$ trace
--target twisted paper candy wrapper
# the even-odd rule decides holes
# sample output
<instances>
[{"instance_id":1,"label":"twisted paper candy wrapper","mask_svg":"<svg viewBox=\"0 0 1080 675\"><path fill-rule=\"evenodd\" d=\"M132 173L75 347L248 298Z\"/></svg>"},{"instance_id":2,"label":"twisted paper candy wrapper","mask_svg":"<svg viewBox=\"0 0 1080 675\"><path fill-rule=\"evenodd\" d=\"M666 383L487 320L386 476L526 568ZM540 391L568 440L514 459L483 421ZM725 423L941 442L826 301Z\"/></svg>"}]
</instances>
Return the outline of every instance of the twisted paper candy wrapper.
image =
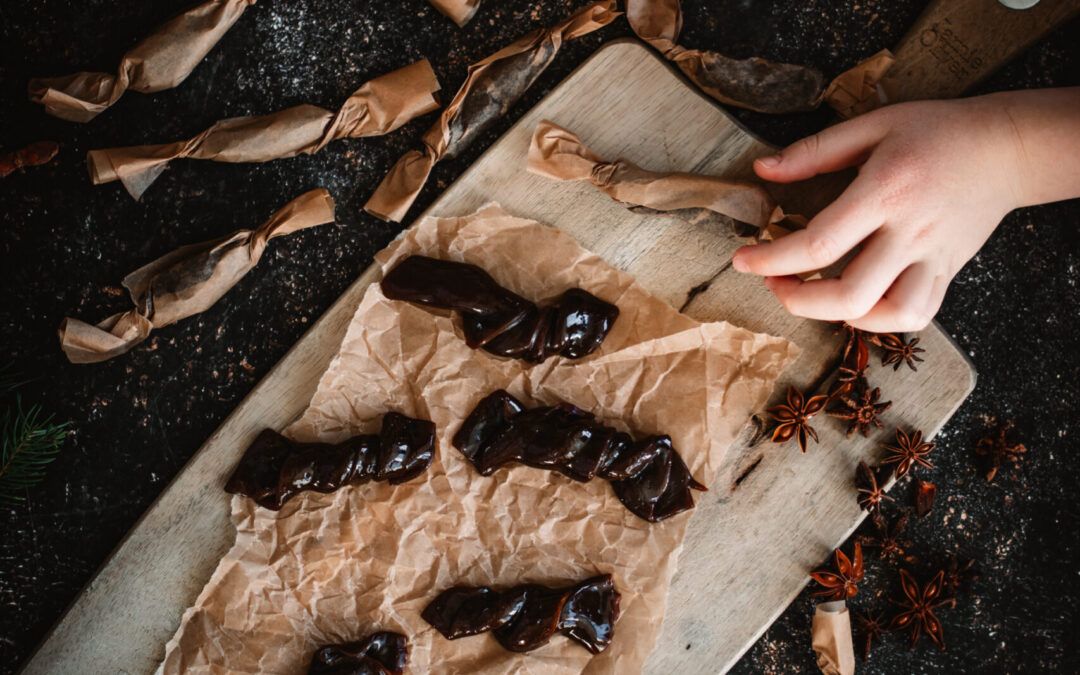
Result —
<instances>
[{"instance_id":1,"label":"twisted paper candy wrapper","mask_svg":"<svg viewBox=\"0 0 1080 675\"><path fill-rule=\"evenodd\" d=\"M195 137L169 144L125 147L90 151L87 162L95 185L120 179L131 195L138 199L174 158L190 158L234 163L245 162L261 162L316 152L337 139L376 136L391 132L414 118L438 107L434 93L440 88L432 67L425 59L369 81L354 92L336 113L314 105L300 105L266 115L221 120Z\"/></svg>"},{"instance_id":2,"label":"twisted paper candy wrapper","mask_svg":"<svg viewBox=\"0 0 1080 675\"><path fill-rule=\"evenodd\" d=\"M429 0L434 7L444 15L452 20L460 27L468 23L479 8L482 0Z\"/></svg>"},{"instance_id":3,"label":"twisted paper candy wrapper","mask_svg":"<svg viewBox=\"0 0 1080 675\"><path fill-rule=\"evenodd\" d=\"M556 632L560 632L583 646L595 655L610 646L618 616L620 595L615 589L612 576L608 574L591 578L569 587L554 589L536 584L524 584L499 592L487 587L453 587L442 592L421 613L421 617L448 639L456 639L490 631L505 649L518 652L530 651L545 645Z\"/></svg>"},{"instance_id":4,"label":"twisted paper candy wrapper","mask_svg":"<svg viewBox=\"0 0 1080 675\"><path fill-rule=\"evenodd\" d=\"M711 51L687 49L677 44L682 28L681 0L626 0L627 18L635 34L648 43L674 64L705 93L720 102L767 113L786 113L816 109L824 100L842 112L855 108L869 109L884 102L871 103L879 93L874 78L880 79L891 64L891 54L884 52L840 75L841 84L827 89L823 76L817 69L793 64L775 62L756 57L736 59ZM853 94L859 99L855 103L850 100Z\"/></svg>"},{"instance_id":5,"label":"twisted paper candy wrapper","mask_svg":"<svg viewBox=\"0 0 1080 675\"><path fill-rule=\"evenodd\" d=\"M135 305L135 309L113 315L95 326L73 318L65 318L59 329L61 347L72 363L100 362L125 353L147 337L153 329L163 327L208 309L257 264L269 239L334 221L334 203L326 189L316 189L299 196L281 209L256 230L241 230L223 238L182 247L150 263L130 274L123 281Z\"/></svg>"},{"instance_id":6,"label":"twisted paper candy wrapper","mask_svg":"<svg viewBox=\"0 0 1080 675\"><path fill-rule=\"evenodd\" d=\"M384 178L364 207L366 211L384 220L400 222L422 189L433 166L444 157L453 157L464 149L517 101L552 62L564 42L590 33L608 24L618 16L615 0L599 0L584 7L556 26L532 32L470 67L466 80L435 123L421 138L425 149L404 154Z\"/></svg>"},{"instance_id":7,"label":"twisted paper candy wrapper","mask_svg":"<svg viewBox=\"0 0 1080 675\"><path fill-rule=\"evenodd\" d=\"M529 148L527 169L530 173L561 181L587 181L630 210L639 213L658 213L676 217L694 224L715 225L735 236L750 236L765 240L776 238L805 225L805 219L784 213L762 185L704 174L648 171L625 159L606 161L587 147L576 134L547 120L538 123Z\"/></svg>"},{"instance_id":8,"label":"twisted paper candy wrapper","mask_svg":"<svg viewBox=\"0 0 1080 675\"><path fill-rule=\"evenodd\" d=\"M70 121L88 122L114 104L128 88L145 94L177 87L194 69L255 0L209 0L174 17L126 53L121 60L116 75L98 72L81 72L59 77L31 79L27 89L31 100L44 105L47 113Z\"/></svg>"},{"instance_id":9,"label":"twisted paper candy wrapper","mask_svg":"<svg viewBox=\"0 0 1080 675\"><path fill-rule=\"evenodd\" d=\"M816 661L823 675L853 675L855 670L854 650L850 622L850 614L843 600L817 604L812 623L812 647L816 654Z\"/></svg>"},{"instance_id":10,"label":"twisted paper candy wrapper","mask_svg":"<svg viewBox=\"0 0 1080 675\"><path fill-rule=\"evenodd\" d=\"M307 675L403 675L406 666L408 646L406 636L395 632L381 631L367 636L359 641L341 644L323 646L314 653Z\"/></svg>"},{"instance_id":11,"label":"twisted paper candy wrapper","mask_svg":"<svg viewBox=\"0 0 1080 675\"><path fill-rule=\"evenodd\" d=\"M381 433L355 436L338 443L297 443L270 429L263 430L247 449L224 487L226 492L251 498L262 507L277 511L291 498L306 490L329 493L349 485L358 485L371 481L385 481L392 485L403 483L425 472L433 461L435 445L435 426L429 421L411 418L396 412L389 412L383 415Z\"/></svg>"}]
</instances>

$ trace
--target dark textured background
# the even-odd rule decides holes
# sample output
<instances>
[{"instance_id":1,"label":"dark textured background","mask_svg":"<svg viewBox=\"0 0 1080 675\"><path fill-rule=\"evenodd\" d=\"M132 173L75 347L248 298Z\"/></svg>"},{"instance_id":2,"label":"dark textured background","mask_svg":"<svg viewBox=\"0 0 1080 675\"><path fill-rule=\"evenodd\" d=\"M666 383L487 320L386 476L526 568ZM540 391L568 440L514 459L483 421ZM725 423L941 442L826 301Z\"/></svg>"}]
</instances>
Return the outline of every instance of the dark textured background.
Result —
<instances>
[{"instance_id":1,"label":"dark textured background","mask_svg":"<svg viewBox=\"0 0 1080 675\"><path fill-rule=\"evenodd\" d=\"M0 511L0 671L14 671L146 508L233 408L399 229L364 214L361 206L389 166L430 125L432 114L383 139L337 141L318 154L253 166L177 161L137 203L116 183L94 187L86 176L84 153L92 148L170 141L195 134L219 118L262 113L305 102L334 108L365 80L425 56L430 59L449 97L461 83L467 66L524 33L562 18L579 1L490 0L462 31L421 0L264 0L251 8L181 87L154 95L130 94L88 126L50 118L24 96L28 77L115 68L122 52L188 0L8 0L0 4L0 147L17 147L39 139L56 139L62 150L54 164L0 181L0 219L5 291L0 315L10 360L33 380L22 393L72 423L74 432L43 485L28 491L26 504ZM1013 212L953 284L938 319L974 361L980 373L978 388L938 438L937 469L925 474L941 489L934 515L907 528L920 571L952 550L976 559L982 575L958 607L941 613L950 650L943 653L924 643L913 654L896 634L873 654L865 673L1080 671L1077 574L1080 570L1080 515L1075 458L1080 361L1074 323L1080 303L1079 201ZM338 202L338 226L306 231L271 244L261 265L209 312L158 332L130 354L96 366L69 365L58 348L54 330L66 314L94 321L130 306L119 284L125 273L180 245L255 226L290 198L316 186L326 186ZM684 45L814 65L831 77L879 49L894 45L924 6L923 0L842 0L823 2L685 0ZM459 159L439 164L412 213L424 208L505 129L605 41L630 34L624 20L566 46L554 64L509 115ZM1072 21L980 87L981 91L1080 84L1080 22ZM743 659L734 672L817 673L809 642L812 601L804 592ZM971 447L996 421L1012 420L1029 451L1023 463L987 484L972 456ZM823 127L829 112L774 117L734 110L749 129L780 145ZM854 607L884 607L893 582L890 570L874 565ZM910 487L893 491L904 503Z\"/></svg>"}]
</instances>

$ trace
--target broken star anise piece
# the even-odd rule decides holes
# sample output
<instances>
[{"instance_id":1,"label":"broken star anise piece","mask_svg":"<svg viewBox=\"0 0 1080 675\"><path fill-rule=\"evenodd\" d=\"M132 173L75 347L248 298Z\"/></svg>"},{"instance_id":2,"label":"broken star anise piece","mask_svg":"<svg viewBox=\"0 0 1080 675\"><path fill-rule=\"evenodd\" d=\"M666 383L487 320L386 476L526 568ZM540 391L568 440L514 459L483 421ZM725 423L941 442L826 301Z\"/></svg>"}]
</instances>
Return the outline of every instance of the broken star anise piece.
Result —
<instances>
[{"instance_id":1,"label":"broken star anise piece","mask_svg":"<svg viewBox=\"0 0 1080 675\"><path fill-rule=\"evenodd\" d=\"M913 487L914 493L913 497L915 512L920 520L930 513L937 493L936 485L926 481L916 480Z\"/></svg>"},{"instance_id":2,"label":"broken star anise piece","mask_svg":"<svg viewBox=\"0 0 1080 675\"><path fill-rule=\"evenodd\" d=\"M889 629L894 631L911 630L910 648L914 649L924 631L942 650L946 649L941 622L934 614L935 609L949 603L948 599L941 599L945 573L940 571L924 586L920 586L907 570L900 569L901 586L905 596L904 600L895 601L902 609L893 619Z\"/></svg>"},{"instance_id":3,"label":"broken star anise piece","mask_svg":"<svg viewBox=\"0 0 1080 675\"><path fill-rule=\"evenodd\" d=\"M925 361L917 355L926 351L922 348L916 346L921 340L917 337L912 338L910 342L905 342L902 337L894 334L880 334L878 343L885 351L882 357L882 366L893 365L895 371L905 362L911 370L918 371L915 362Z\"/></svg>"},{"instance_id":4,"label":"broken star anise piece","mask_svg":"<svg viewBox=\"0 0 1080 675\"><path fill-rule=\"evenodd\" d=\"M856 469L855 479L857 490L857 500L862 509L872 513L879 509L883 500L893 501L893 498L885 494L884 487L886 481L879 481L875 471L868 466L865 461L860 461Z\"/></svg>"},{"instance_id":5,"label":"broken star anise piece","mask_svg":"<svg viewBox=\"0 0 1080 675\"><path fill-rule=\"evenodd\" d=\"M819 437L816 432L809 424L809 419L822 410L828 400L828 396L822 395L807 398L793 386L788 389L786 403L769 408L768 412L778 423L772 435L773 442L784 443L795 437L802 453L805 453L807 448L807 435L817 442Z\"/></svg>"},{"instance_id":6,"label":"broken star anise piece","mask_svg":"<svg viewBox=\"0 0 1080 675\"><path fill-rule=\"evenodd\" d=\"M896 464L895 475L897 479L901 478L905 475L917 464L929 469L934 468L927 458L929 454L937 445L932 442L924 442L922 432L918 430L910 435L897 426L895 430L895 445L885 445L884 448L888 453L883 462L887 464Z\"/></svg>"},{"instance_id":7,"label":"broken star anise piece","mask_svg":"<svg viewBox=\"0 0 1080 675\"><path fill-rule=\"evenodd\" d=\"M884 428L878 416L891 407L892 401L877 403L881 395L880 388L869 389L867 381L861 376L855 380L853 393L849 395L839 394L837 398L844 406L827 411L828 415L848 421L846 437L850 438L857 429L865 437L869 437L871 427Z\"/></svg>"},{"instance_id":8,"label":"broken star anise piece","mask_svg":"<svg viewBox=\"0 0 1080 675\"><path fill-rule=\"evenodd\" d=\"M908 520L908 512L904 513L895 519L891 527L887 525L882 515L878 512L873 514L873 522L877 532L876 536L859 535L856 540L869 549L877 549L879 556L884 559L901 558L904 554L905 547L909 546L911 542L900 541L900 538L906 527Z\"/></svg>"},{"instance_id":9,"label":"broken star anise piece","mask_svg":"<svg viewBox=\"0 0 1080 675\"><path fill-rule=\"evenodd\" d=\"M868 660L871 649L875 642L880 642L882 635L887 629L887 623L884 618L884 613L879 613L874 615L859 613L855 615L855 631L856 640L860 642L862 646L862 656L863 660Z\"/></svg>"},{"instance_id":10,"label":"broken star anise piece","mask_svg":"<svg viewBox=\"0 0 1080 675\"><path fill-rule=\"evenodd\" d=\"M943 570L944 574L943 588L942 595L948 599L951 607L955 607L957 596L960 592L966 590L971 581L978 577L977 571L973 568L975 560L969 559L962 564L957 556L950 554L946 565Z\"/></svg>"},{"instance_id":11,"label":"broken star anise piece","mask_svg":"<svg viewBox=\"0 0 1080 675\"><path fill-rule=\"evenodd\" d=\"M860 542L855 542L854 555L850 559L839 549L834 550L834 560L835 572L824 569L817 570L809 573L813 580L824 588L813 593L813 597L821 597L833 600L844 600L852 597L858 592L857 584L863 579L864 571L862 548Z\"/></svg>"},{"instance_id":12,"label":"broken star anise piece","mask_svg":"<svg viewBox=\"0 0 1080 675\"><path fill-rule=\"evenodd\" d=\"M975 447L975 452L984 458L986 463L985 474L988 481L992 481L1004 461L1015 464L1020 460L1020 456L1028 450L1023 443L1010 444L1007 439L1007 435L1012 427L1012 423L1007 423L999 430L997 436L989 435L979 440Z\"/></svg>"}]
</instances>

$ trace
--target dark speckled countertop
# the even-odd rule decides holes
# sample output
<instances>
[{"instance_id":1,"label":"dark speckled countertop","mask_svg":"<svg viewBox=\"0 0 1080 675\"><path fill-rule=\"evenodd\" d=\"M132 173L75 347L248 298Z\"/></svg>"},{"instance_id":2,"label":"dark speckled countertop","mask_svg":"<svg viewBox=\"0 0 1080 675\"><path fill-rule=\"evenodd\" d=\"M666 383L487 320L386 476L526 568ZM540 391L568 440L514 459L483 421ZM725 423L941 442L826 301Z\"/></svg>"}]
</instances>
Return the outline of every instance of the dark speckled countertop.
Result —
<instances>
[{"instance_id":1,"label":"dark speckled countertop","mask_svg":"<svg viewBox=\"0 0 1080 675\"><path fill-rule=\"evenodd\" d=\"M153 95L130 94L91 124L79 125L48 117L24 95L27 78L86 70L113 70L124 50L189 0L10 0L0 6L0 147L18 147L39 139L57 140L62 149L54 164L0 181L0 231L5 279L1 316L9 360L33 380L21 390L25 401L43 404L75 429L64 451L22 506L0 508L0 671L15 671L133 524L207 437L400 228L365 215L361 206L389 166L430 125L430 115L387 137L336 142L317 154L251 166L179 161L136 203L116 183L94 187L87 178L84 156L92 148L169 141L196 133L220 118L267 112L305 102L336 108L361 82L422 57L430 58L448 97L460 85L468 65L535 27L550 25L582 1L488 0L471 24L459 30L423 0L264 0L253 6L181 87ZM862 672L1080 672L1080 512L1076 448L1080 425L1080 348L1075 329L1080 300L1080 200L1013 212L953 283L938 319L974 361L980 375L977 389L939 436L932 479L940 490L934 514L908 527L911 551L925 561L953 550L976 560L981 574L968 598L941 615L950 649L942 653L925 643L912 653L898 635L876 650ZM67 364L55 340L57 324L67 314L95 321L130 306L119 284L124 274L172 248L256 225L288 199L318 185L329 189L338 203L338 226L313 229L272 243L261 265L205 314L160 331L128 355L91 367ZM797 2L778 0L685 0L684 45L814 65L831 77L883 47L893 46L925 5L922 0L848 0ZM631 34L623 20L566 46L554 64L503 121L459 158L439 164L412 213L418 213L523 113L604 42ZM980 91L1080 84L1080 21L1073 20L981 86ZM805 591L736 666L735 673L817 673L808 635L813 602ZM1009 420L1029 450L1022 464L987 484L971 451L988 427ZM734 110L749 129L782 145L825 126L829 112L774 117ZM889 585L882 571L853 601L857 607L884 606Z\"/></svg>"}]
</instances>

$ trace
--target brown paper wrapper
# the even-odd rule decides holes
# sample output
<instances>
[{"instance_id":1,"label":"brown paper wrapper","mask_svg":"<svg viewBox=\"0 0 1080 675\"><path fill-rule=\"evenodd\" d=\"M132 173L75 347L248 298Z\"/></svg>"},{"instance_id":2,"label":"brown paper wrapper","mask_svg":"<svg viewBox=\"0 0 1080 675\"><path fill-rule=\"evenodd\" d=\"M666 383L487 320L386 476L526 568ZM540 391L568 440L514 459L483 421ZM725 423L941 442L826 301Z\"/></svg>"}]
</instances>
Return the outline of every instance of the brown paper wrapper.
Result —
<instances>
[{"instance_id":1,"label":"brown paper wrapper","mask_svg":"<svg viewBox=\"0 0 1080 675\"><path fill-rule=\"evenodd\" d=\"M27 89L31 100L44 105L47 113L70 121L88 122L114 104L127 89L147 93L170 89L182 83L193 70L255 0L208 0L176 16L130 50L122 58L116 74L96 72L81 72L59 77L31 79Z\"/></svg>"},{"instance_id":2,"label":"brown paper wrapper","mask_svg":"<svg viewBox=\"0 0 1080 675\"><path fill-rule=\"evenodd\" d=\"M301 105L263 116L233 118L220 121L193 138L169 144L95 150L88 152L88 164L93 182L97 184L120 180L131 195L138 199L174 158L188 158L236 163L243 162L260 162L317 152L330 142L338 139L374 136L389 133L414 118L437 108L438 103L434 95L440 84L426 59L366 82L335 113L315 105Z\"/></svg>"},{"instance_id":3,"label":"brown paper wrapper","mask_svg":"<svg viewBox=\"0 0 1080 675\"><path fill-rule=\"evenodd\" d=\"M402 156L386 176L365 205L365 210L382 219L397 222L401 221L423 187L433 166L444 157L453 157L464 149L517 101L555 58L563 42L592 32L608 24L618 16L615 0L599 0L584 7L553 28L534 31L470 67L466 80L435 123L422 137L423 151L411 151Z\"/></svg>"},{"instance_id":4,"label":"brown paper wrapper","mask_svg":"<svg viewBox=\"0 0 1080 675\"><path fill-rule=\"evenodd\" d=\"M256 230L240 230L226 237L179 248L128 275L122 283L128 289L135 308L108 318L95 326L73 318L65 318L59 329L60 345L72 363L100 362L125 353L147 337L154 328L160 328L208 309L257 264L269 239L334 221L334 203L326 189L316 189L301 195L279 210Z\"/></svg>"},{"instance_id":5,"label":"brown paper wrapper","mask_svg":"<svg viewBox=\"0 0 1080 675\"><path fill-rule=\"evenodd\" d=\"M256 507L251 500L234 496L231 509L238 536L166 649L163 672L301 672L317 645L354 639L373 630L397 630L408 636L410 673L637 673L660 632L666 594L691 512L652 525L630 514L605 481L577 483L555 473L515 465L484 478L449 444L453 434L481 397L500 387L531 405L570 401L596 413L604 422L638 434L668 433L695 476L708 484L740 428L767 399L781 370L796 357L798 349L784 339L754 333L723 322L702 324L684 316L554 228L511 216L492 204L467 217L421 220L375 258L384 272L408 255L421 254L480 264L509 289L531 299L549 298L575 285L619 306L621 314L599 351L575 362L556 357L534 366L468 349L453 315L386 299L376 282L367 289L338 353L323 377L309 407L285 432L297 440L337 441L356 433L373 431L387 409L435 422L439 446L432 467L421 477L397 487L375 482L329 494L303 493L276 512ZM613 573L622 607L611 646L597 657L562 636L526 655L506 651L488 634L449 642L420 618L420 611L441 591L455 584L506 586L526 582L563 584L599 573Z\"/></svg>"},{"instance_id":6,"label":"brown paper wrapper","mask_svg":"<svg viewBox=\"0 0 1080 675\"><path fill-rule=\"evenodd\" d=\"M817 656L817 664L824 675L852 675L855 671L855 662L849 612L843 600L817 604L812 624L812 646Z\"/></svg>"},{"instance_id":7,"label":"brown paper wrapper","mask_svg":"<svg viewBox=\"0 0 1080 675\"><path fill-rule=\"evenodd\" d=\"M734 59L715 52L683 48L677 44L682 26L681 4L679 0L626 0L627 19L636 35L651 45L672 62L705 93L720 102L767 113L786 113L816 109L824 99L846 119L884 104L890 82L882 78L895 60L886 49L842 74L825 88L823 75L814 68L792 64L775 62L760 58Z\"/></svg>"},{"instance_id":8,"label":"brown paper wrapper","mask_svg":"<svg viewBox=\"0 0 1080 675\"><path fill-rule=\"evenodd\" d=\"M849 119L887 104L893 96L895 80L886 76L896 60L890 50L883 50L834 79L824 93L824 99L844 119Z\"/></svg>"},{"instance_id":9,"label":"brown paper wrapper","mask_svg":"<svg viewBox=\"0 0 1080 675\"><path fill-rule=\"evenodd\" d=\"M815 109L820 104L824 83L823 75L815 69L793 64L774 62L759 58L734 59L712 51L685 49L677 44L682 26L681 6L679 0L626 0L627 19L636 35L651 45L672 62L705 93L721 102L767 113L784 113Z\"/></svg>"},{"instance_id":10,"label":"brown paper wrapper","mask_svg":"<svg viewBox=\"0 0 1080 675\"><path fill-rule=\"evenodd\" d=\"M455 22L459 27L463 27L473 16L481 4L481 0L429 0L434 7L443 14Z\"/></svg>"},{"instance_id":11,"label":"brown paper wrapper","mask_svg":"<svg viewBox=\"0 0 1080 675\"><path fill-rule=\"evenodd\" d=\"M632 210L668 214L695 224L718 226L722 232L733 234L743 228L736 228L735 220L750 225L755 233L783 217L783 213L762 185L695 173L647 171L625 159L606 161L586 147L576 134L547 120L539 122L530 143L527 170L531 173L562 181L577 180L589 182L613 199Z\"/></svg>"}]
</instances>

